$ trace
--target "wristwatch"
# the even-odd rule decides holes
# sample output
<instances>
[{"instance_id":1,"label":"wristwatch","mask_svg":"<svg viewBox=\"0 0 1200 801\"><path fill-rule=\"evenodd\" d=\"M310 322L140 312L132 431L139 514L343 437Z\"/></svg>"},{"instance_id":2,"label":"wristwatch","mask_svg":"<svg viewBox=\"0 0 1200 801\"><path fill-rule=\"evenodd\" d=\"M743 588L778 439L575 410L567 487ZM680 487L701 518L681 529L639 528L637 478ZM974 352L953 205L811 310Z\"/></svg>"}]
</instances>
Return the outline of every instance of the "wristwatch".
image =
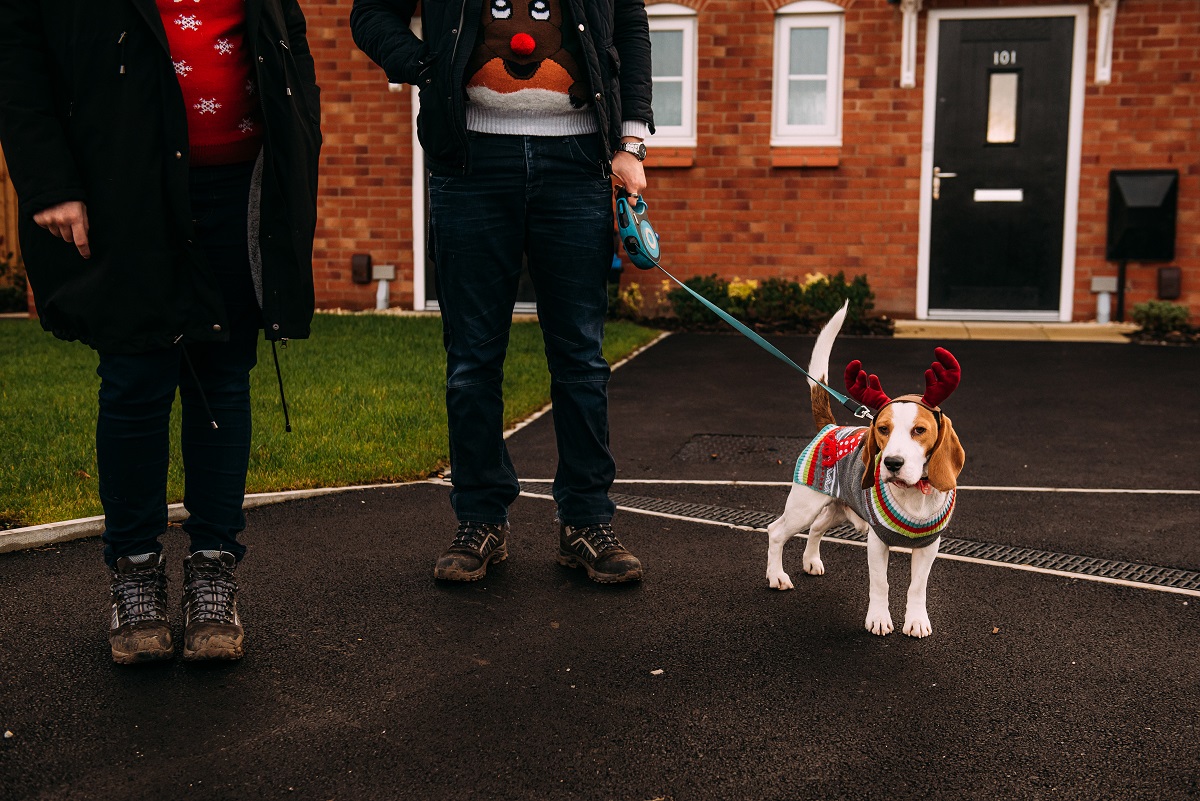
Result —
<instances>
[{"instance_id":1,"label":"wristwatch","mask_svg":"<svg viewBox=\"0 0 1200 801\"><path fill-rule=\"evenodd\" d=\"M631 154L640 162L646 158L647 152L647 148L643 142L623 142L618 145L617 150L626 152Z\"/></svg>"}]
</instances>

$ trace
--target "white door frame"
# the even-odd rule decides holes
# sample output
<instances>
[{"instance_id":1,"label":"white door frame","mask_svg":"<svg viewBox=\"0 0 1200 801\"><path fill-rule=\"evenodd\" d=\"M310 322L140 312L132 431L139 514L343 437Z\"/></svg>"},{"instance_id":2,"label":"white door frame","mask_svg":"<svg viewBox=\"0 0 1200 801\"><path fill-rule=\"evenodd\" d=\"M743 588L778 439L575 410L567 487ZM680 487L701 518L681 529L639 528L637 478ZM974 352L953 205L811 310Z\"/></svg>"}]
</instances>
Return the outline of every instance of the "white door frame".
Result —
<instances>
[{"instance_id":1,"label":"white door frame","mask_svg":"<svg viewBox=\"0 0 1200 801\"><path fill-rule=\"evenodd\" d=\"M924 105L919 205L919 232L917 302L916 315L918 319L999 320L1042 320L1070 322L1072 318L1078 218L1078 210L1086 72L1088 21L1088 5L1056 5L986 9L952 9L930 10L927 22ZM931 230L933 150L937 96L939 25L942 20L961 19L1060 17L1075 17L1070 99L1060 303L1058 311L935 310L931 315L929 305L930 234Z\"/></svg>"}]
</instances>

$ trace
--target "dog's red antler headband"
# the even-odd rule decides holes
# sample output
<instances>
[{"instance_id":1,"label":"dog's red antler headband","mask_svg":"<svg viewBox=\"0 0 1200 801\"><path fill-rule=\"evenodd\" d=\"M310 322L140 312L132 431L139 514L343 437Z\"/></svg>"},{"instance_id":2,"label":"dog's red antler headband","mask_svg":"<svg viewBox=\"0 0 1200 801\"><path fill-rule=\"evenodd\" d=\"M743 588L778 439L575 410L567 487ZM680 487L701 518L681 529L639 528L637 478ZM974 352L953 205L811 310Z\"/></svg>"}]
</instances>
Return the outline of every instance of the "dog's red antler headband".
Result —
<instances>
[{"instance_id":1,"label":"dog's red antler headband","mask_svg":"<svg viewBox=\"0 0 1200 801\"><path fill-rule=\"evenodd\" d=\"M863 369L860 360L855 360L846 366L845 375L845 384L851 397L863 405L876 409L882 408L892 400L882 389L877 375L869 375Z\"/></svg>"},{"instance_id":2,"label":"dog's red antler headband","mask_svg":"<svg viewBox=\"0 0 1200 801\"><path fill-rule=\"evenodd\" d=\"M935 408L953 393L961 379L961 367L953 355L948 351L940 347L935 349L935 355L937 359L925 373L926 390L920 401L931 408ZM879 409L891 402L891 398L882 390L880 382L876 375L866 373L859 360L854 360L845 369L845 383L850 396L860 403L872 408Z\"/></svg>"},{"instance_id":3,"label":"dog's red antler headband","mask_svg":"<svg viewBox=\"0 0 1200 801\"><path fill-rule=\"evenodd\" d=\"M936 407L954 392L961 380L961 368L955 357L948 351L940 347L935 349L935 355L937 359L925 373L926 390L921 400L930 407Z\"/></svg>"}]
</instances>

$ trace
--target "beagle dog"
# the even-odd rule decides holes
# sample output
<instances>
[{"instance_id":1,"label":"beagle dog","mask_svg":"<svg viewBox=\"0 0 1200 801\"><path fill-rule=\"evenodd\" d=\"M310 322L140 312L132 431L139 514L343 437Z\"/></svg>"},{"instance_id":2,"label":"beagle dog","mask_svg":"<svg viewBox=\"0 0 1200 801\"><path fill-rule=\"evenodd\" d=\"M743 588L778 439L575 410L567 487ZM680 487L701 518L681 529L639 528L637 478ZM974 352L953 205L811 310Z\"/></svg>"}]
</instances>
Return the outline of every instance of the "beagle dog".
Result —
<instances>
[{"instance_id":1,"label":"beagle dog","mask_svg":"<svg viewBox=\"0 0 1200 801\"><path fill-rule=\"evenodd\" d=\"M783 514L768 527L769 542L766 575L770 587L785 591L795 586L783 568L782 551L788 539L808 533L802 564L805 572L815 576L824 574L819 542L824 533L844 519L866 536L870 579L869 604L864 627L876 635L888 635L894 628L889 609L887 570L890 546L912 548L912 566L903 633L920 639L933 632L925 606L928 576L955 505L957 479L966 457L949 417L937 405L952 393L961 378L961 366L947 350L936 348L937 360L925 374L926 390L923 396L905 395L891 400L883 391L876 375L867 375L857 359L846 368L844 381L852 398L878 411L869 427L837 426L825 391L810 380L813 417L820 431L798 458L791 490ZM827 381L830 352L847 313L845 304L821 331L810 362L809 373L823 382Z\"/></svg>"}]
</instances>

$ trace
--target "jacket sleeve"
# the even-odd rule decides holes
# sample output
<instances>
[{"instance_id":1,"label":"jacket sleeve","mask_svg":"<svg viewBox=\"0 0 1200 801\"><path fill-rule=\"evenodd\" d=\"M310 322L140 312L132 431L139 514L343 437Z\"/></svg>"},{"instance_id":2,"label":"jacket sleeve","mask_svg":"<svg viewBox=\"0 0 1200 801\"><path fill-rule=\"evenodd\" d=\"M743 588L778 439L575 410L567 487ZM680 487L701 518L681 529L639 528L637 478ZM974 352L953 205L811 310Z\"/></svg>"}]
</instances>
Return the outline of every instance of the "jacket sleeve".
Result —
<instances>
[{"instance_id":1,"label":"jacket sleeve","mask_svg":"<svg viewBox=\"0 0 1200 801\"><path fill-rule=\"evenodd\" d=\"M56 103L61 107L65 101L52 83L49 48L41 21L41 4L20 0L0 0L0 144L3 148L11 177L19 198L21 214L30 215L70 200L85 200L86 196Z\"/></svg>"},{"instance_id":2,"label":"jacket sleeve","mask_svg":"<svg viewBox=\"0 0 1200 801\"><path fill-rule=\"evenodd\" d=\"M291 51L296 64L301 73L301 78L310 84L316 85L315 65L307 38L307 24L297 0L284 0L283 9Z\"/></svg>"},{"instance_id":3,"label":"jacket sleeve","mask_svg":"<svg viewBox=\"0 0 1200 801\"><path fill-rule=\"evenodd\" d=\"M351 32L356 45L369 57L382 68L390 82L416 84L421 71L426 64L427 46L409 29L418 0L354 0L350 18Z\"/></svg>"},{"instance_id":4,"label":"jacket sleeve","mask_svg":"<svg viewBox=\"0 0 1200 801\"><path fill-rule=\"evenodd\" d=\"M643 0L614 0L614 43L621 61L620 82L622 109L622 121L641 121L648 124L650 131L654 132L652 101L652 73L651 50L648 22Z\"/></svg>"},{"instance_id":5,"label":"jacket sleeve","mask_svg":"<svg viewBox=\"0 0 1200 801\"><path fill-rule=\"evenodd\" d=\"M307 24L297 0L283 0L283 10L292 56L305 86L307 101L312 105L311 112L320 120L320 90L316 79L315 64L307 38Z\"/></svg>"}]
</instances>

